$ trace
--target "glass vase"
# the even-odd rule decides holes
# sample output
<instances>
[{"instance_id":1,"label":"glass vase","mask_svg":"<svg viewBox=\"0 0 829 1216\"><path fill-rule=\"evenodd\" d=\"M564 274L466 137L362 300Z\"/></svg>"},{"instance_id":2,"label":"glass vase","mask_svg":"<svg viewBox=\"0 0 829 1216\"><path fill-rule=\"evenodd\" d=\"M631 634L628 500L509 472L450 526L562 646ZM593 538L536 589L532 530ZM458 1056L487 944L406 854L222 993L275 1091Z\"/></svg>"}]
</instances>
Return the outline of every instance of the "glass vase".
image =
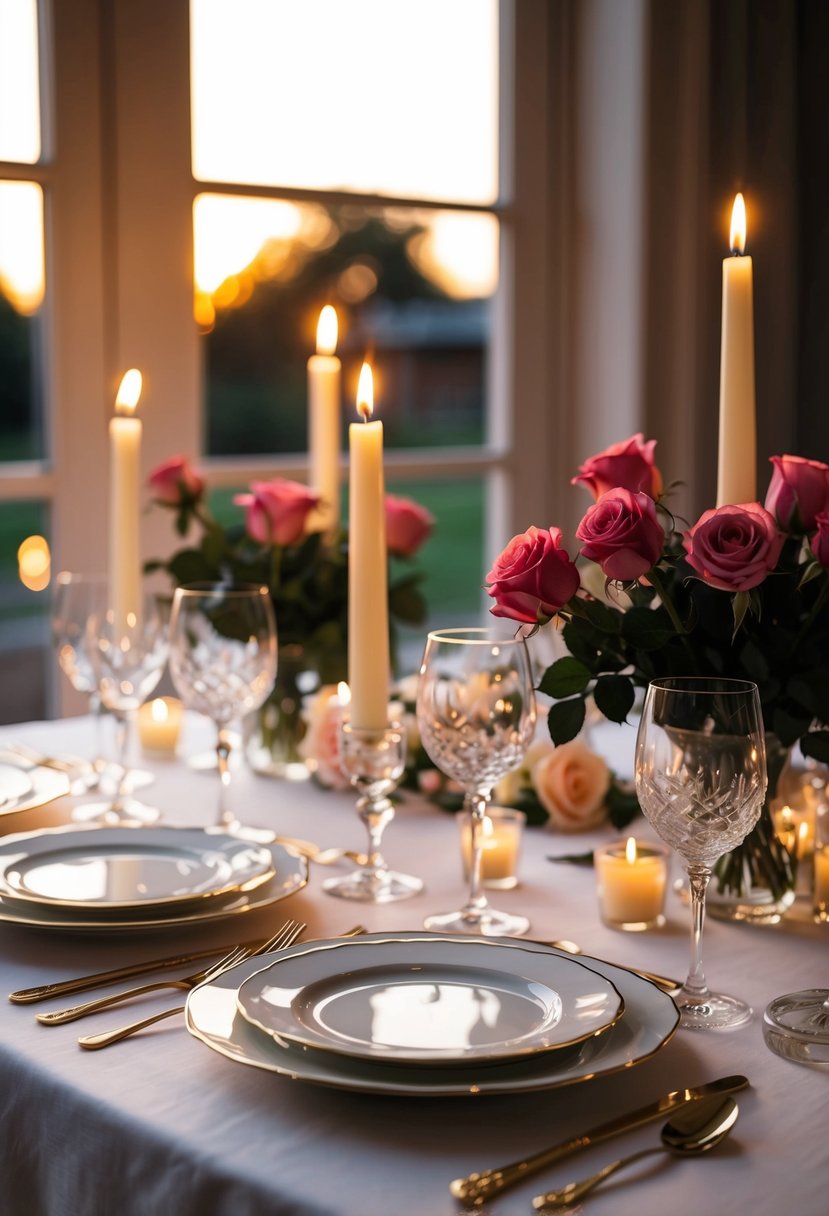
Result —
<instances>
[{"instance_id":1,"label":"glass vase","mask_svg":"<svg viewBox=\"0 0 829 1216\"><path fill-rule=\"evenodd\" d=\"M795 900L795 869L791 855L776 834L771 809L783 776L790 762L790 749L785 748L774 735L766 734L768 781L766 797L757 823L741 845L723 856L715 865L706 903L708 913L718 919L739 921L763 925L778 923Z\"/></svg>"},{"instance_id":2,"label":"glass vase","mask_svg":"<svg viewBox=\"0 0 829 1216\"><path fill-rule=\"evenodd\" d=\"M272 693L260 708L246 719L244 733L245 753L251 768L258 774L293 781L304 781L310 777L309 769L300 751L300 745L307 728L302 708L305 698L314 693L320 685L320 676L312 655L301 643L279 647L276 679Z\"/></svg>"}]
</instances>

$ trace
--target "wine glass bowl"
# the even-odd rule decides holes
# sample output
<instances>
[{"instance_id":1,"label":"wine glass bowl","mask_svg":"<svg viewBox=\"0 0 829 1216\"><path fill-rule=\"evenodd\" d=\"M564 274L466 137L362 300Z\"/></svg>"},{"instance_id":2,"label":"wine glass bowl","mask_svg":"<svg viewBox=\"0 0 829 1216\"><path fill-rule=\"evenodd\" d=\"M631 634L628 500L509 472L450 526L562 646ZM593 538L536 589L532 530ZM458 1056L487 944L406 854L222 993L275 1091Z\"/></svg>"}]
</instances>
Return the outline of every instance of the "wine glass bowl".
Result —
<instances>
[{"instance_id":1,"label":"wine glass bowl","mask_svg":"<svg viewBox=\"0 0 829 1216\"><path fill-rule=\"evenodd\" d=\"M662 838L681 855L689 876L692 908L691 967L686 982L676 999L684 1027L699 1029L729 1029L748 1021L753 1011L737 998L711 992L702 969L701 949L705 893L715 861L742 841L759 818L767 783L766 765L761 706L756 686L748 681L698 677L655 679L648 687L637 737L635 771L636 791L643 813Z\"/></svg>"},{"instance_id":2,"label":"wine glass bowl","mask_svg":"<svg viewBox=\"0 0 829 1216\"><path fill-rule=\"evenodd\" d=\"M217 729L217 755L220 779L219 824L237 827L238 821L226 805L230 779L229 759L232 743L229 723L261 707L272 690L277 670L277 636L273 607L268 588L262 585L233 586L221 583L184 585L175 590L170 625L170 671L173 682L186 707L202 713L213 721Z\"/></svg>"},{"instance_id":3,"label":"wine glass bowl","mask_svg":"<svg viewBox=\"0 0 829 1216\"><path fill-rule=\"evenodd\" d=\"M493 628L435 630L428 635L418 683L417 716L422 746L438 768L465 788L465 805L471 814L470 898L460 911L429 917L425 922L427 929L493 935L517 935L526 931L530 923L523 917L509 915L490 908L481 885L482 824L494 784L520 763L535 733L536 713L531 666L525 642L521 637L504 638Z\"/></svg>"}]
</instances>

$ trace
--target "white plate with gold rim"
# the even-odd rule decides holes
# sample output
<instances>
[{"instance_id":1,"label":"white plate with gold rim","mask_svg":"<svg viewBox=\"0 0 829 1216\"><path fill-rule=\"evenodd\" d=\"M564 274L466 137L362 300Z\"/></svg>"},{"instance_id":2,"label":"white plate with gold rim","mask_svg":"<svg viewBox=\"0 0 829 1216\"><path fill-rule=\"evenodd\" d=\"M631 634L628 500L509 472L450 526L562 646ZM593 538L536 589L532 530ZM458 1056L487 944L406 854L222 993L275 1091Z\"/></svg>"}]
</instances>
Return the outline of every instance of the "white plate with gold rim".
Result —
<instances>
[{"instance_id":1,"label":"white plate with gold rim","mask_svg":"<svg viewBox=\"0 0 829 1216\"><path fill-rule=\"evenodd\" d=\"M439 1097L530 1092L564 1086L627 1069L653 1056L674 1036L680 1017L672 999L651 983L626 970L592 958L582 958L589 967L615 984L625 1004L625 1014L606 1034L573 1047L500 1063L474 1061L455 1067L428 1068L378 1063L305 1047L288 1040L279 1041L248 1022L237 1008L237 993L242 983L277 956L252 958L187 995L186 1024L190 1033L216 1052L233 1061L294 1079L357 1092L417 1097ZM560 951L525 941L519 949L561 958ZM377 934L360 940L391 940L394 934ZM412 939L417 934L399 934L399 938ZM487 939L464 938L471 943ZM516 948L505 941L504 948Z\"/></svg>"},{"instance_id":2,"label":"white plate with gold rim","mask_svg":"<svg viewBox=\"0 0 829 1216\"><path fill-rule=\"evenodd\" d=\"M44 805L68 793L70 789L70 780L67 774L45 766L17 762L17 758L0 750L0 815L10 814Z\"/></svg>"},{"instance_id":3,"label":"white plate with gold rim","mask_svg":"<svg viewBox=\"0 0 829 1216\"><path fill-rule=\"evenodd\" d=\"M573 958L540 954L491 939L471 942L461 937L417 936L381 940L360 938L340 942L312 943L291 949L241 985L237 1000L242 1015L266 1033L310 1047L376 1062L433 1067L454 1066L471 1061L499 1062L542 1051L560 1050L606 1032L621 1016L625 1005L613 983Z\"/></svg>"},{"instance_id":4,"label":"white plate with gold rim","mask_svg":"<svg viewBox=\"0 0 829 1216\"><path fill-rule=\"evenodd\" d=\"M30 928L73 933L94 933L145 932L170 928L180 929L214 923L269 908L303 888L308 882L308 860L277 842L264 847L270 859L271 874L266 874L262 883L251 890L230 893L220 898L171 905L165 909L126 909L117 911L97 909L77 909L32 903L14 902L0 893L0 922ZM4 838L3 843L19 840L20 836ZM134 828L134 832L145 832L148 828ZM209 834L206 839L214 840L216 836Z\"/></svg>"}]
</instances>

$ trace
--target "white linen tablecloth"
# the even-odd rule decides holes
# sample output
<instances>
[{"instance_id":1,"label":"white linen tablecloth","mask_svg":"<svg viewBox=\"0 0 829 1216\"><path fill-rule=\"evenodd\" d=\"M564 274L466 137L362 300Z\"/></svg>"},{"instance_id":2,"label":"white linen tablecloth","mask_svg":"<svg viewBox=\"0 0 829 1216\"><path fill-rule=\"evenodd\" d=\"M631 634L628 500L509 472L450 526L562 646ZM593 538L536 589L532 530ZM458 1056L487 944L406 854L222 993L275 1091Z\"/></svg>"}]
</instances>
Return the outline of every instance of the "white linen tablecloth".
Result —
<instances>
[{"instance_id":1,"label":"white linen tablecloth","mask_svg":"<svg viewBox=\"0 0 829 1216\"><path fill-rule=\"evenodd\" d=\"M588 1201L591 1212L686 1216L703 1212L751 1212L753 1216L824 1216L829 1208L829 1137L825 1131L827 1076L773 1055L764 1045L758 1015L775 994L829 982L826 928L800 922L760 929L707 920L703 955L710 982L749 1000L757 1012L751 1025L727 1034L678 1033L655 1057L629 1070L566 1088L522 1096L424 1099L361 1095L317 1087L232 1064L189 1036L178 1018L99 1053L82 1052L76 1035L121 1024L176 999L164 994L64 1027L46 1028L34 1022L34 1011L68 1004L0 1005L0 1211L7 1216L365 1216L446 1216L457 1211L446 1184L469 1171L513 1160L672 1090L732 1073L746 1073L753 1087L738 1096L741 1116L729 1140L702 1160L651 1159L598 1190ZM335 934L360 921L370 930L418 930L426 913L458 906L463 897L456 824L451 817L407 796L386 835L388 861L424 877L427 890L416 898L383 908L332 899L320 887L330 869L312 866L310 886L265 914L200 929L130 937L78 937L0 925L0 963L5 991L265 931L289 915L308 922L308 937ZM676 975L684 974L688 956L688 912L672 894L664 931L633 935L607 930L598 919L593 870L549 863L545 854L581 851L610 833L565 838L536 828L526 833L520 886L493 901L529 915L535 939L570 938L601 958ZM332 846L364 847L352 796L254 776L241 767L230 798L241 820ZM607 1160L658 1143L658 1122L564 1161L495 1201L486 1211L527 1215L532 1195L593 1171ZM171 823L209 824L215 815L216 774L193 772L181 761L153 764L157 780L146 792ZM90 754L94 736L88 719L4 727L0 740L13 738L47 750ZM202 746L205 733L188 720L183 751ZM25 830L36 820L0 816L0 831ZM36 822L66 818L66 804L53 804Z\"/></svg>"}]
</instances>

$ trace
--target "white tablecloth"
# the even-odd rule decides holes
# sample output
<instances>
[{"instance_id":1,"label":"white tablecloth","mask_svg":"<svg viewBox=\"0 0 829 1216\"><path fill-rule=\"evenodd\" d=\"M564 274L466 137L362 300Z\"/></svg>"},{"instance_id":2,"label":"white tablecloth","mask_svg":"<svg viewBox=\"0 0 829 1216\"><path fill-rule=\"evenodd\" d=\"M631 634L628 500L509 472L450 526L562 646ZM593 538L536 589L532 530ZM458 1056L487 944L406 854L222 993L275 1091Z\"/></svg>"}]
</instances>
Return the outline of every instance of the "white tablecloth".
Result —
<instances>
[{"instance_id":1,"label":"white tablecloth","mask_svg":"<svg viewBox=\"0 0 829 1216\"><path fill-rule=\"evenodd\" d=\"M361 1095L316 1087L232 1064L189 1036L179 1018L100 1053L83 1053L75 1043L78 1033L122 1024L139 1013L136 1004L80 1023L48 1029L33 1021L37 1008L0 1005L0 1210L7 1216L136 1216L164 1213L179 1216L364 1216L447 1216L457 1210L446 1184L471 1170L512 1160L671 1090L732 1073L746 1073L753 1087L738 1097L741 1115L731 1139L700 1161L652 1158L590 1198L590 1212L691 1215L703 1212L751 1212L753 1216L824 1216L829 1206L829 1136L825 1133L827 1076L774 1056L764 1046L759 1020L728 1034L679 1033L656 1057L620 1074L534 1095L421 1100ZM548 862L546 853L583 850L605 836L561 837L538 829L527 832L519 889L496 895L499 905L528 913L536 939L570 938L602 958L682 975L688 955L687 911L673 895L667 925L661 933L624 934L602 927L597 914L593 871ZM420 929L425 913L457 906L463 894L453 818L409 797L387 832L387 858L426 879L422 896L381 909L324 895L320 882L330 871L314 867L308 888L265 915L243 919L246 938L291 915L308 922L308 935L336 934L360 919L370 930ZM710 981L749 1000L758 1012L777 993L828 983L826 929L802 922L762 930L708 920L704 954ZM220 928L113 939L73 937L0 925L0 962L5 991L216 941L232 942L240 929L232 922ZM233 803L242 820L331 845L364 847L352 797L254 776L242 768L236 775ZM148 793L172 823L209 823L215 812L216 774L191 772L182 762L156 763L157 781ZM532 1195L596 1169L608 1159L657 1142L659 1124L651 1125L572 1158L502 1197L487 1210L526 1215ZM0 735L47 749L90 753L94 739L87 719L6 727ZM170 994L148 999L140 1010L162 1009ZM0 816L0 831L27 826ZM64 816L66 808L54 804L47 818ZM192 732L184 751L198 745Z\"/></svg>"}]
</instances>

